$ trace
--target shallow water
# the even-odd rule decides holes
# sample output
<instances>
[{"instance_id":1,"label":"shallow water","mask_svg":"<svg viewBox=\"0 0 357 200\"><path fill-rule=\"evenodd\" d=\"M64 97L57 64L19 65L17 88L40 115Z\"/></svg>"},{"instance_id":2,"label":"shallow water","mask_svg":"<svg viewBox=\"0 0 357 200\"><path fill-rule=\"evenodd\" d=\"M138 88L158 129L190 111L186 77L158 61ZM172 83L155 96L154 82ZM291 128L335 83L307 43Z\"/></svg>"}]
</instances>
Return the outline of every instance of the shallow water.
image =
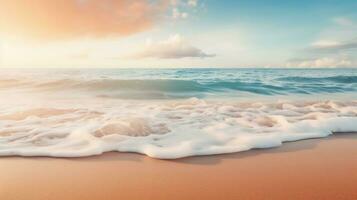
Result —
<instances>
[{"instance_id":1,"label":"shallow water","mask_svg":"<svg viewBox=\"0 0 357 200\"><path fill-rule=\"evenodd\" d=\"M153 157L170 159L194 155L205 155L244 151L254 148L266 148L280 145L284 142L310 138L324 137L338 131L357 131L357 70L351 69L153 69L86 69L76 70L62 69L50 70L36 69L28 70L0 70L0 155L46 156L75 157L100 154L109 151L138 152Z\"/></svg>"}]
</instances>

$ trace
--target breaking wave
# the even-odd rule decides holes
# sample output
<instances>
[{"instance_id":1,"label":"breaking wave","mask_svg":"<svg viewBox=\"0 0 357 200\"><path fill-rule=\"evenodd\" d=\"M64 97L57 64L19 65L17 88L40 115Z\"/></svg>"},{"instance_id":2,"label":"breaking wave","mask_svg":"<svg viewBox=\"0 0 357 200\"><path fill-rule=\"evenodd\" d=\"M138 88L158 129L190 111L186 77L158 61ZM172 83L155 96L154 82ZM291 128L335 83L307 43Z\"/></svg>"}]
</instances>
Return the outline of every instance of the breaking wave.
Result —
<instances>
[{"instance_id":1,"label":"breaking wave","mask_svg":"<svg viewBox=\"0 0 357 200\"><path fill-rule=\"evenodd\" d=\"M240 79L228 80L190 80L168 79L145 79L141 80L137 79L128 80L124 79L105 79L83 80L73 79L45 80L30 80L24 79L20 80L12 79L4 79L0 80L0 91L3 89L22 89L22 91L39 92L48 91L59 92L63 91L82 92L90 92L99 96L139 99L146 98L159 99L176 98L203 97L207 96L232 95L242 93L262 95L268 95L307 94L335 93L354 92L357 90L357 76L338 76L334 77L321 78L291 77L283 77L269 82L265 82L261 80L250 81L248 82Z\"/></svg>"},{"instance_id":2,"label":"breaking wave","mask_svg":"<svg viewBox=\"0 0 357 200\"><path fill-rule=\"evenodd\" d=\"M293 76L291 77L286 77L276 79L279 81L298 82L306 83L309 82L313 82L317 83L321 82L326 83L326 82L339 83L343 83L350 84L357 83L357 76L340 76L322 77L307 77Z\"/></svg>"},{"instance_id":3,"label":"breaking wave","mask_svg":"<svg viewBox=\"0 0 357 200\"><path fill-rule=\"evenodd\" d=\"M0 157L13 155L28 156L76 157L96 155L111 151L135 152L162 159L173 159L189 156L218 154L244 151L256 148L266 148L278 146L287 141L325 137L336 132L357 132L357 70L309 70L262 70L252 69L232 70L204 69L196 70L188 69L176 70L135 70L93 71L89 70L79 71L36 71L7 73L0 77Z\"/></svg>"},{"instance_id":4,"label":"breaking wave","mask_svg":"<svg viewBox=\"0 0 357 200\"><path fill-rule=\"evenodd\" d=\"M194 98L180 101L135 103L127 102L101 102L101 105L97 105L93 102L81 102L81 105L76 104L51 107L50 103L47 107L29 108L19 108L14 111L6 107L0 116L0 155L75 157L95 155L110 151L131 152L141 153L155 158L170 159L196 155L208 155L244 151L255 148L266 148L278 146L287 141L294 141L309 138L316 138L328 136L334 132L344 132L357 130L357 102L288 102L270 103L248 102L236 103L208 102Z\"/></svg>"}]
</instances>

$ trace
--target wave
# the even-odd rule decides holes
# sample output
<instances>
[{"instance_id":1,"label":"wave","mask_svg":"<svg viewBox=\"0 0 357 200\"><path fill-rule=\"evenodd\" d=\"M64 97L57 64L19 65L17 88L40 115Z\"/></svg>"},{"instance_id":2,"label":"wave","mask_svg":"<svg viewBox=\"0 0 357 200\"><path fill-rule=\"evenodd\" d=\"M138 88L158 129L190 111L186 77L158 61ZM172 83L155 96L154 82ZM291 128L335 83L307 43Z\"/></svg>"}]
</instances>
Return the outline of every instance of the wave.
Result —
<instances>
[{"instance_id":1,"label":"wave","mask_svg":"<svg viewBox=\"0 0 357 200\"><path fill-rule=\"evenodd\" d=\"M348 84L357 83L357 76L342 76L338 75L340 76L321 77L309 77L295 76L278 78L275 80L282 81L292 82L307 83L314 83L325 82L344 83Z\"/></svg>"},{"instance_id":2,"label":"wave","mask_svg":"<svg viewBox=\"0 0 357 200\"><path fill-rule=\"evenodd\" d=\"M334 132L357 131L357 102L353 101L339 102L333 101L260 103L256 102L244 102L240 103L228 102L208 102L194 98L193 99L164 102L136 102L124 101L120 103L114 102L102 102L99 106L96 101L77 104L75 100L62 104L51 102L46 102L45 107L30 107L26 108L19 106L12 107L0 105L0 156L14 155L29 156L78 157L96 155L110 151L135 152L162 159L172 159L197 155L207 155L245 151L256 148L267 148L279 146L284 142L312 138L326 137Z\"/></svg>"},{"instance_id":3,"label":"wave","mask_svg":"<svg viewBox=\"0 0 357 200\"><path fill-rule=\"evenodd\" d=\"M16 155L23 156L77 157L95 155L110 151L135 152L162 159L172 159L190 156L238 152L256 148L265 148L278 146L285 142L303 139L325 137L335 132L348 132L357 131L357 104L356 99L357 83L355 70L288 70L232 69L222 70L216 69L184 70L77 70L48 71L40 70L4 72L0 78L0 156Z\"/></svg>"},{"instance_id":4,"label":"wave","mask_svg":"<svg viewBox=\"0 0 357 200\"><path fill-rule=\"evenodd\" d=\"M0 80L0 90L9 90L20 89L33 92L40 91L52 91L56 92L65 91L92 92L98 96L122 98L152 98L156 99L167 98L174 98L203 97L208 95L233 95L242 92L261 95L269 95L302 94L335 93L339 93L356 91L357 87L357 76L336 76L334 77L317 78L301 77L283 77L270 82L266 81L253 80L245 81L240 79L224 80L191 80L169 79L74 79L45 80L47 79L33 80L26 79L20 80L8 79ZM333 83L326 83L326 81L332 81Z\"/></svg>"}]
</instances>

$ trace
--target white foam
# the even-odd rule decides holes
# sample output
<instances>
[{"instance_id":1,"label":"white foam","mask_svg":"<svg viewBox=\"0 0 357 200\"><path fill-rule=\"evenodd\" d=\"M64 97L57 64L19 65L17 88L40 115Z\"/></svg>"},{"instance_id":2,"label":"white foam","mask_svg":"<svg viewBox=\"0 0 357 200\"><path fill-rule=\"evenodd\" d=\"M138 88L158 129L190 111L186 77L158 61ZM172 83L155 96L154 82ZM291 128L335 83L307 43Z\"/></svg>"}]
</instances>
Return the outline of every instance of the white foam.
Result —
<instances>
[{"instance_id":1,"label":"white foam","mask_svg":"<svg viewBox=\"0 0 357 200\"><path fill-rule=\"evenodd\" d=\"M203 100L196 99L168 101L131 101L97 98L87 99L64 98L53 100L32 97L13 100L10 95L6 98L0 99L0 156L15 155L28 156L80 157L101 154L108 151L135 152L162 159L174 159L188 156L217 154L244 151L255 148L266 148L278 146L287 141L293 141L310 138L326 137L334 132L341 131L357 131L357 101L318 101L308 102L300 101L278 102L274 103L253 101L249 102L217 101L207 102Z\"/></svg>"}]
</instances>

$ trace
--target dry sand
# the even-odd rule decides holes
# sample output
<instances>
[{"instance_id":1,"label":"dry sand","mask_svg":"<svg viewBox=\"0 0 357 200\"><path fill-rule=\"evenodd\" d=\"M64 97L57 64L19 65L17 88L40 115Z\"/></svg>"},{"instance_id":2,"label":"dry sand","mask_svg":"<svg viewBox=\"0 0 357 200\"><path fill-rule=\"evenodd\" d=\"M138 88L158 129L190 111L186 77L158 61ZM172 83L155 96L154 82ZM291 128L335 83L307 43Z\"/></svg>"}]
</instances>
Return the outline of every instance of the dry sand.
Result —
<instances>
[{"instance_id":1,"label":"dry sand","mask_svg":"<svg viewBox=\"0 0 357 200\"><path fill-rule=\"evenodd\" d=\"M286 200L295 199L334 199L338 200L349 199L353 200L357 199L357 134L339 134L329 138L308 140L284 144L282 147L266 150L255 150L241 153L213 156L195 157L169 161L152 159L142 155L123 153L108 153L104 155L85 158L66 159L54 158L36 158L8 157L0 158L0 200L102 200L113 199L117 200L144 199L162 200L175 199L185 200L190 199L204 200L217 199L270 199L275 200L282 199Z\"/></svg>"}]
</instances>

